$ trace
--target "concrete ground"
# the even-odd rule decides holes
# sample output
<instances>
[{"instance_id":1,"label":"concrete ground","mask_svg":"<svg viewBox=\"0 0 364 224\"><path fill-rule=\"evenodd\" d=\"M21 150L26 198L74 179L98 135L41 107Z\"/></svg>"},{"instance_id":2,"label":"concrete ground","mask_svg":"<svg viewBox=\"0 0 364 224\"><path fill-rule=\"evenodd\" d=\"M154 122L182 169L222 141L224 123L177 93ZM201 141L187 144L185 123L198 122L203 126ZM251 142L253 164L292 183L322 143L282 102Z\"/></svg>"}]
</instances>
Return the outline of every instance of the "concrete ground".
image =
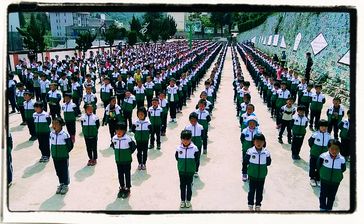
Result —
<instances>
[{"instance_id":1,"label":"concrete ground","mask_svg":"<svg viewBox=\"0 0 364 224\"><path fill-rule=\"evenodd\" d=\"M18 125L22 122L19 114L10 114L9 119L10 131L13 135L14 145L13 154L14 178L13 184L9 190L9 210L14 211L24 211L75 210L82 211L109 210L120 211L131 210L135 211L152 210L179 210L179 181L174 153L176 147L179 143L179 133L188 123L188 116L194 109L203 86L201 81L199 88L183 110L182 114L177 115L177 124L169 124L167 130L167 136L162 138L162 147L160 151L153 149L149 150L147 166L147 171L137 171L136 152L133 156L132 171L132 186L130 198L124 200L117 198L118 188L117 172L112 148L109 148L110 138L107 125L100 127L98 146L99 157L97 166L91 167L85 166L88 160L84 140L80 135L80 122L76 122L77 130L75 147L70 154L70 191L64 196L55 194L58 183L52 160L48 164L38 163L40 156L37 141L33 142L28 141L29 136L27 127ZM247 211L247 201L248 183L241 182L241 151L239 123L235 116L235 106L233 102L233 93L232 84L233 76L231 50L229 46L223 70L220 89L218 93L209 132L208 154L201 157L200 177L194 179L193 189L192 206L189 210L242 211ZM290 145L286 144L281 145L277 141L278 131L255 87L251 85L252 102L256 107L256 113L261 124L261 128L267 139L267 147L271 153L272 161L266 180L262 205L262 210L277 211L319 211L319 188L314 188L309 185L308 169L309 151L307 140L311 135L311 130L307 133L301 153L302 160L293 162L291 158ZM349 209L349 196L350 190L349 179L350 169L348 169L339 188L333 210L345 211ZM244 76L247 80L252 81L240 57ZM98 109L97 114L101 119L103 115L103 109ZM329 97L323 111L332 103ZM286 137L283 142L287 143ZM101 104L97 107L102 108Z\"/></svg>"}]
</instances>

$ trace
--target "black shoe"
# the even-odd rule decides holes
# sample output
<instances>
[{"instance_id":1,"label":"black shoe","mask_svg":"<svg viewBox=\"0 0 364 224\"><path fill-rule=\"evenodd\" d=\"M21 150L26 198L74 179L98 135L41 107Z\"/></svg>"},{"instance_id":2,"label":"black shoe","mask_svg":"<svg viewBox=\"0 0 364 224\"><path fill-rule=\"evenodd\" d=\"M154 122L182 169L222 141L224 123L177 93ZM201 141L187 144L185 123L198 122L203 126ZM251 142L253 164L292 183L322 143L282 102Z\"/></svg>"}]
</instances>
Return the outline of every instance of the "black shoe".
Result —
<instances>
[{"instance_id":1,"label":"black shoe","mask_svg":"<svg viewBox=\"0 0 364 224\"><path fill-rule=\"evenodd\" d=\"M26 126L26 122L24 120L20 125L24 126L25 124Z\"/></svg>"},{"instance_id":2,"label":"black shoe","mask_svg":"<svg viewBox=\"0 0 364 224\"><path fill-rule=\"evenodd\" d=\"M155 146L151 144L149 147L149 149L153 149L154 147Z\"/></svg>"},{"instance_id":3,"label":"black shoe","mask_svg":"<svg viewBox=\"0 0 364 224\"><path fill-rule=\"evenodd\" d=\"M28 141L33 141L37 140L37 137L35 136L31 136Z\"/></svg>"},{"instance_id":4,"label":"black shoe","mask_svg":"<svg viewBox=\"0 0 364 224\"><path fill-rule=\"evenodd\" d=\"M123 191L123 193L121 197L123 198L127 198L130 194L130 189L124 188Z\"/></svg>"},{"instance_id":5,"label":"black shoe","mask_svg":"<svg viewBox=\"0 0 364 224\"><path fill-rule=\"evenodd\" d=\"M283 144L282 138L278 138L278 142L281 144Z\"/></svg>"},{"instance_id":6,"label":"black shoe","mask_svg":"<svg viewBox=\"0 0 364 224\"><path fill-rule=\"evenodd\" d=\"M157 144L157 148L155 149L160 150L161 149L161 145L159 144Z\"/></svg>"},{"instance_id":7,"label":"black shoe","mask_svg":"<svg viewBox=\"0 0 364 224\"><path fill-rule=\"evenodd\" d=\"M309 128L312 132L313 130L313 126L311 125L310 124Z\"/></svg>"},{"instance_id":8,"label":"black shoe","mask_svg":"<svg viewBox=\"0 0 364 224\"><path fill-rule=\"evenodd\" d=\"M110 147L114 148L114 144L112 143L110 143Z\"/></svg>"},{"instance_id":9,"label":"black shoe","mask_svg":"<svg viewBox=\"0 0 364 224\"><path fill-rule=\"evenodd\" d=\"M12 111L8 114L12 114L17 112L16 111Z\"/></svg>"},{"instance_id":10,"label":"black shoe","mask_svg":"<svg viewBox=\"0 0 364 224\"><path fill-rule=\"evenodd\" d=\"M288 142L288 144L291 144L291 139L289 137Z\"/></svg>"},{"instance_id":11,"label":"black shoe","mask_svg":"<svg viewBox=\"0 0 364 224\"><path fill-rule=\"evenodd\" d=\"M122 197L124 193L124 189L123 188L119 188L119 191L117 197L120 198Z\"/></svg>"}]
</instances>

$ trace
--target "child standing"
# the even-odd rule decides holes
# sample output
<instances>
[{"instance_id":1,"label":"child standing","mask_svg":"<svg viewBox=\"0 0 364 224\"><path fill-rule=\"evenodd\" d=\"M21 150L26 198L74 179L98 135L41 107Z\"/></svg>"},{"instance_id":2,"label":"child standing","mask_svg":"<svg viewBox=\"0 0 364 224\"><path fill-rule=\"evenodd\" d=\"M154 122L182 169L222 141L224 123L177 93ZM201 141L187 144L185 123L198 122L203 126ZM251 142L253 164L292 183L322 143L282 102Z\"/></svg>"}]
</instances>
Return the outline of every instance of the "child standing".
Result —
<instances>
[{"instance_id":1,"label":"child standing","mask_svg":"<svg viewBox=\"0 0 364 224\"><path fill-rule=\"evenodd\" d=\"M152 101L152 105L148 110L148 116L151 123L151 134L150 145L149 149L155 148L154 147L155 136L156 136L157 148L157 150L160 150L161 144L160 138L161 134L161 129L162 119L163 109L159 106L159 102L158 98L153 98Z\"/></svg>"},{"instance_id":2,"label":"child standing","mask_svg":"<svg viewBox=\"0 0 364 224\"><path fill-rule=\"evenodd\" d=\"M309 112L310 104L312 100L312 93L311 91L313 87L313 85L314 84L311 83L307 84L307 88L303 90L301 95L300 96L300 102L302 103L297 105L301 105L305 106L305 116L308 117Z\"/></svg>"},{"instance_id":3,"label":"child standing","mask_svg":"<svg viewBox=\"0 0 364 224\"><path fill-rule=\"evenodd\" d=\"M300 81L298 77L298 73L296 72L295 71L291 80L291 88L290 86L291 97L292 97L294 101L292 102L296 102L297 93L298 91L298 87L300 83ZM298 105L300 105L299 103Z\"/></svg>"},{"instance_id":4,"label":"child standing","mask_svg":"<svg viewBox=\"0 0 364 224\"><path fill-rule=\"evenodd\" d=\"M286 128L287 128L288 145L289 144L291 144L291 130L292 126L291 121L292 121L292 117L295 113L297 108L293 107L293 98L288 98L286 102L286 105L282 106L280 110L280 118L279 116L280 123L279 121L280 130L278 139L279 143L283 144L282 137L283 134Z\"/></svg>"},{"instance_id":5,"label":"child standing","mask_svg":"<svg viewBox=\"0 0 364 224\"><path fill-rule=\"evenodd\" d=\"M249 183L248 204L249 210L253 210L254 202L255 197L255 210L260 211L262 199L263 199L263 192L265 179L268 171L267 166L271 165L271 159L270 152L266 149L266 145L265 136L262 134L256 134L253 138L254 146L247 150L247 152L244 158L244 162L245 166L242 168L247 171L249 178Z\"/></svg>"},{"instance_id":6,"label":"child standing","mask_svg":"<svg viewBox=\"0 0 364 224\"><path fill-rule=\"evenodd\" d=\"M34 141L37 139L35 130L33 114L34 112L34 107L35 101L36 100L32 99L32 94L30 91L26 90L24 93L24 103L23 101L24 109L25 120L29 130L29 134L32 136L29 139L29 141Z\"/></svg>"},{"instance_id":7,"label":"child standing","mask_svg":"<svg viewBox=\"0 0 364 224\"><path fill-rule=\"evenodd\" d=\"M138 170L145 170L146 168L146 164L148 152L148 145L151 126L150 122L146 119L147 113L146 109L144 107L140 107L139 109L138 107L137 114L138 120L135 121L132 127L132 132L136 133L135 134L135 138L137 146L137 157L139 165L138 166Z\"/></svg>"},{"instance_id":8,"label":"child standing","mask_svg":"<svg viewBox=\"0 0 364 224\"><path fill-rule=\"evenodd\" d=\"M344 156L347 162L349 160L351 143L350 142L350 109L349 111L348 109L347 114L348 119L340 122L339 124L340 134L340 139L342 144L340 148L341 148L341 152L342 156Z\"/></svg>"},{"instance_id":9,"label":"child standing","mask_svg":"<svg viewBox=\"0 0 364 224\"><path fill-rule=\"evenodd\" d=\"M322 87L322 85L320 84L316 84L315 87L316 92L311 95L310 112L310 124L309 126L312 131L313 127L313 122L315 125L315 129L318 130L318 124L320 120L321 113L322 107L323 109L323 104L325 104L325 96L321 93Z\"/></svg>"},{"instance_id":10,"label":"child standing","mask_svg":"<svg viewBox=\"0 0 364 224\"><path fill-rule=\"evenodd\" d=\"M344 115L344 109L340 106L341 102L340 98L336 97L333 100L333 105L327 110L328 124L328 133L332 134L331 133L332 129L334 129L334 137L337 141L338 139L338 124L341 122Z\"/></svg>"},{"instance_id":11,"label":"child standing","mask_svg":"<svg viewBox=\"0 0 364 224\"><path fill-rule=\"evenodd\" d=\"M175 157L177 161L177 165L179 174L180 183L181 199L180 208L187 208L191 207L192 188L193 176L196 170L196 161L195 159L198 155L198 148L192 143L191 138L192 140L192 135L191 131L187 130L183 130L180 136L181 140L181 144L176 149Z\"/></svg>"},{"instance_id":12,"label":"child standing","mask_svg":"<svg viewBox=\"0 0 364 224\"><path fill-rule=\"evenodd\" d=\"M339 140L331 139L328 143L328 152L322 153L319 158L317 162L317 169L319 170L321 182L320 195L319 199L320 203L320 211L331 211L332 209L335 198L339 185L343 178L343 173L346 169L346 165L344 157L340 155L340 144Z\"/></svg>"},{"instance_id":13,"label":"child standing","mask_svg":"<svg viewBox=\"0 0 364 224\"><path fill-rule=\"evenodd\" d=\"M116 135L112 139L113 146L114 150L115 160L117 166L119 183L119 191L117 197L120 198L120 197L124 198L128 197L130 193L131 183L130 170L131 172L132 154L136 148L135 143L126 133L126 125L122 123L116 126Z\"/></svg>"},{"instance_id":14,"label":"child standing","mask_svg":"<svg viewBox=\"0 0 364 224\"><path fill-rule=\"evenodd\" d=\"M246 153L248 149L254 146L253 141L254 136L259 133L261 133L261 130L259 129L257 120L255 116L250 116L247 118L247 122L248 126L242 130L241 134L240 139L242 146L242 179L244 182L248 180L247 170L245 169L244 168L245 164L245 160L244 160Z\"/></svg>"},{"instance_id":15,"label":"child standing","mask_svg":"<svg viewBox=\"0 0 364 224\"><path fill-rule=\"evenodd\" d=\"M297 86L298 104L299 105L303 104L301 103L301 99L303 92L303 91L307 89L307 85L306 80L305 78L302 78L300 84Z\"/></svg>"},{"instance_id":16,"label":"child standing","mask_svg":"<svg viewBox=\"0 0 364 224\"><path fill-rule=\"evenodd\" d=\"M292 159L295 160L300 160L300 156L299 155L303 142L306 132L306 128L308 125L308 119L305 115L305 106L301 106L303 105L297 107L297 114L293 116L292 123L292 131L293 135L291 148L292 154Z\"/></svg>"},{"instance_id":17,"label":"child standing","mask_svg":"<svg viewBox=\"0 0 364 224\"><path fill-rule=\"evenodd\" d=\"M75 105L72 101L71 103L72 95L71 93L65 93L64 96L64 103L62 106L62 110L64 113L64 119L67 130L73 143L75 142L76 126L76 115L77 117L76 108L76 103Z\"/></svg>"},{"instance_id":18,"label":"child standing","mask_svg":"<svg viewBox=\"0 0 364 224\"><path fill-rule=\"evenodd\" d=\"M47 111L47 93L49 92L50 88L50 81L47 79L46 74L42 73L40 76L41 80L40 81L41 99L41 102L42 100L44 106L44 110Z\"/></svg>"},{"instance_id":19,"label":"child standing","mask_svg":"<svg viewBox=\"0 0 364 224\"><path fill-rule=\"evenodd\" d=\"M81 118L82 133L83 133L85 139L86 147L89 159L87 166L92 166L96 165L97 161L97 148L98 134L98 130L100 126L99 117L98 119L97 115L93 114L93 109L92 105L88 104L89 105L85 105L85 114L82 115Z\"/></svg>"},{"instance_id":20,"label":"child standing","mask_svg":"<svg viewBox=\"0 0 364 224\"><path fill-rule=\"evenodd\" d=\"M84 105L89 104L91 104L93 108L93 113L96 114L97 104L97 98L95 94L93 93L92 92L92 86L90 85L86 85L86 93L83 97Z\"/></svg>"},{"instance_id":21,"label":"child standing","mask_svg":"<svg viewBox=\"0 0 364 224\"><path fill-rule=\"evenodd\" d=\"M65 195L68 191L68 186L70 182L69 173L69 153L73 148L73 144L68 133L62 129L65 124L61 117L58 117L53 120L52 125L53 131L51 132L49 137L51 146L51 154L53 159L54 165L60 184L57 188L56 194L60 194Z\"/></svg>"},{"instance_id":22,"label":"child standing","mask_svg":"<svg viewBox=\"0 0 364 224\"><path fill-rule=\"evenodd\" d=\"M72 100L76 105L77 116L81 115L80 106L81 101L82 93L81 85L77 82L78 78L73 76L72 78L71 76L71 84Z\"/></svg>"},{"instance_id":23,"label":"child standing","mask_svg":"<svg viewBox=\"0 0 364 224\"><path fill-rule=\"evenodd\" d=\"M17 108L21 115L22 121L23 122L19 125L26 125L24 109L24 95L25 91L24 88L24 84L20 82L16 84L17 89L15 97L16 97L16 104Z\"/></svg>"},{"instance_id":24,"label":"child standing","mask_svg":"<svg viewBox=\"0 0 364 224\"><path fill-rule=\"evenodd\" d=\"M319 130L313 133L312 137L310 138L308 142L311 149L310 150L309 174L311 187L312 186L320 186L320 179L318 171L316 165L318 159L321 154L327 151L327 149L328 143L331 138L330 134L327 132L328 122L325 120L320 120L318 124L319 128Z\"/></svg>"},{"instance_id":25,"label":"child standing","mask_svg":"<svg viewBox=\"0 0 364 224\"><path fill-rule=\"evenodd\" d=\"M51 90L48 92L47 97L47 101L49 104L50 109L50 113L52 117L52 119L55 119L56 115L58 117L60 117L60 102L62 97L61 93L57 90L57 84L55 83L51 83L50 88Z\"/></svg>"},{"instance_id":26,"label":"child standing","mask_svg":"<svg viewBox=\"0 0 364 224\"><path fill-rule=\"evenodd\" d=\"M134 94L136 98L137 108L144 107L145 93L145 87L144 87L141 79L137 81L137 86L134 87Z\"/></svg>"},{"instance_id":27,"label":"child standing","mask_svg":"<svg viewBox=\"0 0 364 224\"><path fill-rule=\"evenodd\" d=\"M280 84L277 82L275 82L271 91L271 97L270 102L271 100L271 118L273 118L277 113L277 109L276 104L278 97L278 92L280 89L279 90Z\"/></svg>"},{"instance_id":28,"label":"child standing","mask_svg":"<svg viewBox=\"0 0 364 224\"><path fill-rule=\"evenodd\" d=\"M211 119L209 112L205 109L206 105L206 101L202 99L198 101L198 107L199 107L195 112L198 116L198 123L203 126L204 130L203 145L203 154L207 154L207 147L208 131L209 121L210 123Z\"/></svg>"},{"instance_id":29,"label":"child standing","mask_svg":"<svg viewBox=\"0 0 364 224\"><path fill-rule=\"evenodd\" d=\"M49 126L51 123L51 118L50 118L48 113L44 111L43 110L43 103L40 101L38 101L34 103L34 107L35 113L33 113L33 115L35 131L39 144L39 148L41 152L42 156L39 162L47 162L49 161L50 153L50 147L49 140L50 130Z\"/></svg>"},{"instance_id":30,"label":"child standing","mask_svg":"<svg viewBox=\"0 0 364 224\"><path fill-rule=\"evenodd\" d=\"M133 129L132 128L132 112L133 110L136 106L136 100L134 94L133 96L129 90L126 90L125 95L125 97L122 104L122 107L125 120L127 128L129 124L129 130Z\"/></svg>"},{"instance_id":31,"label":"child standing","mask_svg":"<svg viewBox=\"0 0 364 224\"><path fill-rule=\"evenodd\" d=\"M170 83L171 84L167 87L168 103L170 111L171 122L177 123L176 118L177 107L179 100L178 91L178 87L174 85L177 83L176 82L174 78L171 78Z\"/></svg>"},{"instance_id":32,"label":"child standing","mask_svg":"<svg viewBox=\"0 0 364 224\"><path fill-rule=\"evenodd\" d=\"M104 83L102 84L100 92L100 97L103 103L105 109L109 102L111 97L113 94L113 88L111 84L110 83L110 78L106 76L103 80Z\"/></svg>"},{"instance_id":33,"label":"child standing","mask_svg":"<svg viewBox=\"0 0 364 224\"><path fill-rule=\"evenodd\" d=\"M115 84L115 94L117 97L117 103L118 105L122 105L122 102L125 97L125 94L126 86L122 79L122 77L120 74L117 78L117 82Z\"/></svg>"},{"instance_id":34,"label":"child standing","mask_svg":"<svg viewBox=\"0 0 364 224\"><path fill-rule=\"evenodd\" d=\"M147 76L146 81L146 83L144 85L145 89L145 93L147 101L147 108L149 108L151 106L154 93L154 82L153 84L151 76Z\"/></svg>"},{"instance_id":35,"label":"child standing","mask_svg":"<svg viewBox=\"0 0 364 224\"><path fill-rule=\"evenodd\" d=\"M112 139L115 134L117 124L120 123L124 123L124 116L122 115L122 111L120 106L116 104L116 98L117 97L113 96L110 98L110 102L107 106L105 110L105 114L104 116L105 120L103 121L103 125L108 124L109 126L110 139ZM111 141L110 147L114 146L113 145L113 143Z\"/></svg>"},{"instance_id":36,"label":"child standing","mask_svg":"<svg viewBox=\"0 0 364 224\"><path fill-rule=\"evenodd\" d=\"M202 125L198 124L198 114L194 112L192 112L189 116L190 125L185 126L185 130L187 130L191 132L192 136L192 142L198 149L199 150L195 157L196 169L194 176L194 177L198 177L198 173L199 169L201 152L202 148L203 140L202 140L205 135L204 133L204 129Z\"/></svg>"},{"instance_id":37,"label":"child standing","mask_svg":"<svg viewBox=\"0 0 364 224\"><path fill-rule=\"evenodd\" d=\"M277 91L276 111L276 115L277 119L276 124L277 122L277 129L279 129L280 121L279 117L280 113L280 109L284 106L287 100L290 96L290 93L288 89L287 88L287 83L283 81L281 84L281 89Z\"/></svg>"},{"instance_id":38,"label":"child standing","mask_svg":"<svg viewBox=\"0 0 364 224\"><path fill-rule=\"evenodd\" d=\"M163 91L161 91L158 96L159 96L159 104L162 109L162 114L161 132L161 136L165 136L166 132L167 122L168 113L169 105L168 107L168 102L165 98L165 92Z\"/></svg>"},{"instance_id":39,"label":"child standing","mask_svg":"<svg viewBox=\"0 0 364 224\"><path fill-rule=\"evenodd\" d=\"M256 116L254 112L255 110L255 106L252 104L248 104L246 107L246 111L245 113L241 115L240 120L240 122L241 130L245 129L248 125L247 121L248 117L252 116Z\"/></svg>"}]
</instances>

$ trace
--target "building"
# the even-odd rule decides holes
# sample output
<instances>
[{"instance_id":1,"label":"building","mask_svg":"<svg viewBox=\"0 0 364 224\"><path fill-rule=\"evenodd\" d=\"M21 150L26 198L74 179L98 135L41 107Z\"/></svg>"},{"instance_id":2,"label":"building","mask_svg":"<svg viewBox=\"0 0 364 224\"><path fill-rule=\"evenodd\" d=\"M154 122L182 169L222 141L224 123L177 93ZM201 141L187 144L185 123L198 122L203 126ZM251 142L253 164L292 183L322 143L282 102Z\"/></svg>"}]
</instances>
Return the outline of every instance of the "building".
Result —
<instances>
[{"instance_id":1,"label":"building","mask_svg":"<svg viewBox=\"0 0 364 224\"><path fill-rule=\"evenodd\" d=\"M16 12L14 13L9 13L8 16L8 50L11 51L18 50L22 50L23 48L22 44L22 40L21 36L16 28L19 27L20 27L19 15L20 14Z\"/></svg>"},{"instance_id":2,"label":"building","mask_svg":"<svg viewBox=\"0 0 364 224\"><path fill-rule=\"evenodd\" d=\"M50 12L49 15L50 24L51 28L51 33L52 37L60 38L61 37L65 37L66 35L66 26L69 26L74 24L74 18L73 13L67 12Z\"/></svg>"}]
</instances>

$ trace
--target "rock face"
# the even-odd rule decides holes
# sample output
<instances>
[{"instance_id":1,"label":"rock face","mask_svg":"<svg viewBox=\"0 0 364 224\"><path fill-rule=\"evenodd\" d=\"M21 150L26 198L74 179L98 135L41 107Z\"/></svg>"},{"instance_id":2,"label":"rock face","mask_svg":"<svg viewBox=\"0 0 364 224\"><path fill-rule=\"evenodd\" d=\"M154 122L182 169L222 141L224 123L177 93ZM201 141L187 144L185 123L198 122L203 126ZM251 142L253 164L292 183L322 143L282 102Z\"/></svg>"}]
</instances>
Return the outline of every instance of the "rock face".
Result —
<instances>
[{"instance_id":1,"label":"rock face","mask_svg":"<svg viewBox=\"0 0 364 224\"><path fill-rule=\"evenodd\" d=\"M256 37L255 47L271 55L276 54L280 57L283 49L287 56L287 65L301 74L304 74L306 63L305 52L311 52L313 61L312 74L312 80L322 83L324 87L323 91L332 96L337 96L341 97L343 104L349 106L350 80L350 66L338 62L346 53L350 48L350 17L349 13L313 13L308 13L278 13L274 14L267 19L265 23L253 29L238 35L237 40L240 42ZM327 43L327 46L315 55L311 45L311 43L321 32ZM272 34L272 44L276 34L279 35L277 46L267 45L269 37ZM295 40L299 33L302 35L297 50L294 50ZM282 37L284 37L286 48L281 47ZM265 38L267 44L263 44Z\"/></svg>"}]
</instances>

